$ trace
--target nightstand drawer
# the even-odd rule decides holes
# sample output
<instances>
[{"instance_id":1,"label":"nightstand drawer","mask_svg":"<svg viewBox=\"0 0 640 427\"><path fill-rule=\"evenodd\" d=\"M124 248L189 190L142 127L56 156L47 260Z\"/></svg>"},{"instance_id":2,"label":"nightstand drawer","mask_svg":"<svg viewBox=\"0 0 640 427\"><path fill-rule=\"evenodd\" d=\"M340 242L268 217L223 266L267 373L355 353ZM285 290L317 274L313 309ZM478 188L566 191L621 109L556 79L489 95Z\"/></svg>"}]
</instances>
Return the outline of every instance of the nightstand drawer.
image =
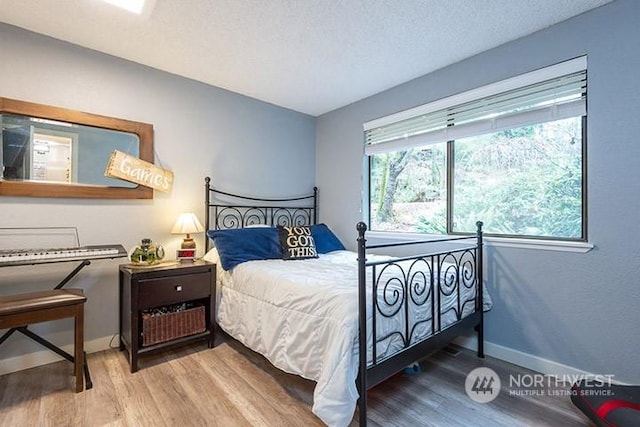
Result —
<instances>
[{"instance_id":1,"label":"nightstand drawer","mask_svg":"<svg viewBox=\"0 0 640 427\"><path fill-rule=\"evenodd\" d=\"M190 274L178 275L160 278L144 280L140 280L139 285L139 309L145 309L170 304L183 302L191 300L210 297L211 291L211 275L207 273Z\"/></svg>"}]
</instances>

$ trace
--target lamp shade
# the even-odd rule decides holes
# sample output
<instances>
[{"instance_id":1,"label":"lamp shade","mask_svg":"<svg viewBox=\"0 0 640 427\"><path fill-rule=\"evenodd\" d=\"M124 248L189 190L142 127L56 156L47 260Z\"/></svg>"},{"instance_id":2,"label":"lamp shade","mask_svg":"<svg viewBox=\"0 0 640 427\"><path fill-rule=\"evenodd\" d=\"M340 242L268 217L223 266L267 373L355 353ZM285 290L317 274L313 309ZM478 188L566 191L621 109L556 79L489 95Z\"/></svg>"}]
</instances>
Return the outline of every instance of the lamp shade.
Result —
<instances>
[{"instance_id":1,"label":"lamp shade","mask_svg":"<svg viewBox=\"0 0 640 427\"><path fill-rule=\"evenodd\" d=\"M178 218L171 231L172 234L187 234L203 232L204 228L203 227L197 218L195 214L191 213L182 213Z\"/></svg>"}]
</instances>

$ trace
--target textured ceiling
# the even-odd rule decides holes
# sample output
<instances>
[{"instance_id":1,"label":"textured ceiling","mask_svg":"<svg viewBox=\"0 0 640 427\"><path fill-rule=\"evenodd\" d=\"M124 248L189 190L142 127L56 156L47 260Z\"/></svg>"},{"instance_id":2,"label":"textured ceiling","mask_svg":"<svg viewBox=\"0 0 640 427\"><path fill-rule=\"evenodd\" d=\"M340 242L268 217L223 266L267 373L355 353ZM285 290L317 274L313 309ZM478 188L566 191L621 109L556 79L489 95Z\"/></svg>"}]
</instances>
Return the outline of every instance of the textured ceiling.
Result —
<instances>
[{"instance_id":1,"label":"textured ceiling","mask_svg":"<svg viewBox=\"0 0 640 427\"><path fill-rule=\"evenodd\" d=\"M59 39L223 88L290 109L316 116L356 101L476 54L539 30L606 3L612 0L154 0L153 9L139 17L97 0L0 0L0 21Z\"/></svg>"}]
</instances>

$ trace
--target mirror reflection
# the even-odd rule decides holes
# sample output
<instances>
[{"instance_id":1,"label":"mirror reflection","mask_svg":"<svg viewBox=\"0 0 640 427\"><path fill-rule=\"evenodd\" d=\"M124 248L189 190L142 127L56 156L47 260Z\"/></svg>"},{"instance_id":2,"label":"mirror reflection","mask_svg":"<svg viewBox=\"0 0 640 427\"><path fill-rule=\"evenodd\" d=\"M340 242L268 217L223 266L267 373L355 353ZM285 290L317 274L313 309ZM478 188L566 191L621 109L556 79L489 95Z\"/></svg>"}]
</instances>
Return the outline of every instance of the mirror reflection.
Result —
<instances>
[{"instance_id":1,"label":"mirror reflection","mask_svg":"<svg viewBox=\"0 0 640 427\"><path fill-rule=\"evenodd\" d=\"M135 134L45 119L8 114L0 114L0 122L2 126L2 177L7 180L25 180L64 183L76 183L133 188L136 184L104 176L104 170L111 153L117 150L139 157L139 138Z\"/></svg>"}]
</instances>

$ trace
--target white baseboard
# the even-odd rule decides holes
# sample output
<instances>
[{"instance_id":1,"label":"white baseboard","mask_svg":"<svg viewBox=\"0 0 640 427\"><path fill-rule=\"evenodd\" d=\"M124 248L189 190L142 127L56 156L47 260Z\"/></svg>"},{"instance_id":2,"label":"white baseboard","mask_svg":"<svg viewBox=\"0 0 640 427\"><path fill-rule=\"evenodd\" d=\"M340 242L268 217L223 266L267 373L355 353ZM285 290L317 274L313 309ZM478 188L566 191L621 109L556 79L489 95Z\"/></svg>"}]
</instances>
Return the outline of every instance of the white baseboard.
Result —
<instances>
[{"instance_id":1,"label":"white baseboard","mask_svg":"<svg viewBox=\"0 0 640 427\"><path fill-rule=\"evenodd\" d=\"M39 351L2 360L0 364L0 375L3 375L55 362L66 359L49 350L44 348ZM98 338L90 341L84 341L84 349L86 353L93 353L109 349L113 338L114 345L118 343L117 339L112 336ZM60 347L69 354L73 354L74 350L73 344L62 346Z\"/></svg>"},{"instance_id":2,"label":"white baseboard","mask_svg":"<svg viewBox=\"0 0 640 427\"><path fill-rule=\"evenodd\" d=\"M484 348L484 354L543 374L560 376L565 375L578 376L582 375L587 376L592 376L593 374L570 366L537 356L485 341ZM477 351L477 337L460 337L454 340L453 343L460 346L473 351Z\"/></svg>"}]
</instances>

